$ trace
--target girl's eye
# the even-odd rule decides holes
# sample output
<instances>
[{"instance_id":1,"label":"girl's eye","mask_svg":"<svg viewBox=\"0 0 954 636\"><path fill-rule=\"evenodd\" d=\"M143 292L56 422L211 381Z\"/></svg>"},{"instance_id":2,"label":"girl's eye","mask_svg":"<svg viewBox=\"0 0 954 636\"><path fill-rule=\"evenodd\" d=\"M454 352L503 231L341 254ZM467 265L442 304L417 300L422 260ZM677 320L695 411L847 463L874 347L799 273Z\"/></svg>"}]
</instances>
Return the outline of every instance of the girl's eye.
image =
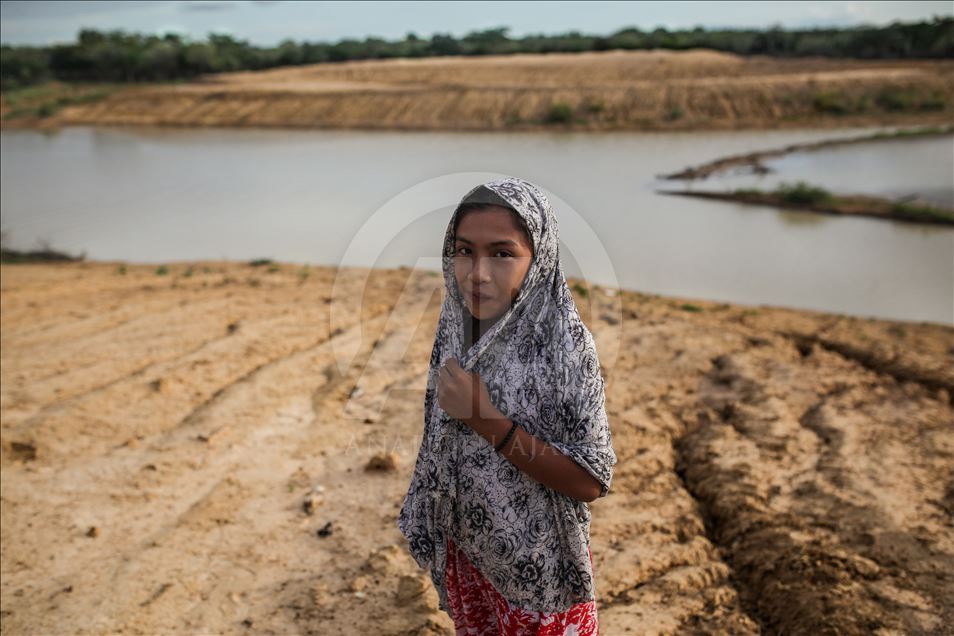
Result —
<instances>
[{"instance_id":1,"label":"girl's eye","mask_svg":"<svg viewBox=\"0 0 954 636\"><path fill-rule=\"evenodd\" d=\"M454 251L454 255L466 255L470 252L469 248L465 247L457 247ZM506 258L512 258L512 254L506 251L501 251L496 252L496 255L501 255Z\"/></svg>"}]
</instances>

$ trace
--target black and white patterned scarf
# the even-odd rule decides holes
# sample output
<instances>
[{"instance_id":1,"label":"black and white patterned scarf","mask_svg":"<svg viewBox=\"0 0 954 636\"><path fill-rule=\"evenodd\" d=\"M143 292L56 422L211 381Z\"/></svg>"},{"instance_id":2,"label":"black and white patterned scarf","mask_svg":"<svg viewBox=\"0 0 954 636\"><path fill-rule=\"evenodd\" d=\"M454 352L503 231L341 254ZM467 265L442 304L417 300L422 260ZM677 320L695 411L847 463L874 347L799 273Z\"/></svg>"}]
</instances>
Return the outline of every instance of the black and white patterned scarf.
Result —
<instances>
[{"instance_id":1,"label":"black and white patterned scarf","mask_svg":"<svg viewBox=\"0 0 954 636\"><path fill-rule=\"evenodd\" d=\"M432 351L424 400L424 427L422 443L397 523L417 564L429 572L440 597L440 608L449 612L444 582L447 536L451 537L486 578L513 606L546 613L563 611L578 603L596 599L589 551L590 510L587 504L547 487L520 470L466 424L449 416L435 400L438 371L447 358L456 357L464 370L481 374L495 408L532 434L574 460L602 483L601 498L608 493L616 460L605 410L604 382L592 334L582 322L560 264L558 228L549 200L536 186L520 179L508 177L483 184L506 201L524 220L534 249L530 267L510 309L465 352L464 320L471 320L454 275L455 222L459 208L454 212L446 230L443 247L445 293ZM462 199L465 203L480 185Z\"/></svg>"}]
</instances>

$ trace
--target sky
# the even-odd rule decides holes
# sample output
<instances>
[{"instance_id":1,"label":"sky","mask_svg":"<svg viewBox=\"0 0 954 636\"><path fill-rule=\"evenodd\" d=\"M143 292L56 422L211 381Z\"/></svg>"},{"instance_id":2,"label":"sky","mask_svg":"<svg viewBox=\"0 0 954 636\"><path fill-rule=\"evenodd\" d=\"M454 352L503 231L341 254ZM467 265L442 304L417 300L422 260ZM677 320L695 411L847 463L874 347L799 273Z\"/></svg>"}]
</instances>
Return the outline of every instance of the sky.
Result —
<instances>
[{"instance_id":1,"label":"sky","mask_svg":"<svg viewBox=\"0 0 954 636\"><path fill-rule=\"evenodd\" d=\"M193 40L204 40L210 32L227 34L255 45L274 46L283 40L335 42L345 38L379 37L390 40L403 38L409 31L427 39L435 33L449 33L458 37L475 30L508 27L510 36L563 33L574 30L603 36L632 25L648 31L660 26L668 29L736 27L767 28L777 24L787 29L868 24L884 25L894 21L914 21L954 15L954 1L815 2L597 2L314 2L262 0L244 2L195 0L185 1L4 1L0 2L0 43L20 45L44 45L73 42L81 29L113 30L160 35L172 31Z\"/></svg>"}]
</instances>

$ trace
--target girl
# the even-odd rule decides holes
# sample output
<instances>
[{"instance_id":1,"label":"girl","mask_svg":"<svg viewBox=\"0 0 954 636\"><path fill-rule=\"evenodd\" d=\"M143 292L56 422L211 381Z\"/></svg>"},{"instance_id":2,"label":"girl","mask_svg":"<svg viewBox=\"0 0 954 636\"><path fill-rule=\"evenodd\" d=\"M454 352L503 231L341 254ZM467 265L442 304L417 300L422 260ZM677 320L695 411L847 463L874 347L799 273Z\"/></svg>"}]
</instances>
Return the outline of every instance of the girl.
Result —
<instances>
[{"instance_id":1,"label":"girl","mask_svg":"<svg viewBox=\"0 0 954 636\"><path fill-rule=\"evenodd\" d=\"M589 541L590 512L587 503L608 493L616 460L605 410L604 384L592 335L581 320L561 269L557 223L548 200L536 186L517 178L504 178L475 187L463 198L448 224L443 244L443 271L446 290L431 356L424 400L424 435L398 524L418 565L429 569L442 609L450 615L459 634L598 634L595 592Z\"/></svg>"}]
</instances>

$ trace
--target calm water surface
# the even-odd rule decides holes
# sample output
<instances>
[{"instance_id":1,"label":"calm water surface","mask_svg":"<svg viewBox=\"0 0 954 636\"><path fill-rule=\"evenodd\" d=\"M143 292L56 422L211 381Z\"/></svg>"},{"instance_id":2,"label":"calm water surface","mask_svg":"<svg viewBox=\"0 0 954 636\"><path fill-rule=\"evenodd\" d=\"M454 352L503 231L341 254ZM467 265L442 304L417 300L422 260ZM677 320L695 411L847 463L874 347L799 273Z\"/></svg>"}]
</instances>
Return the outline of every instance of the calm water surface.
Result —
<instances>
[{"instance_id":1,"label":"calm water surface","mask_svg":"<svg viewBox=\"0 0 954 636\"><path fill-rule=\"evenodd\" d=\"M802 180L840 194L867 194L895 200L913 196L949 209L954 209L954 135L926 138L871 141L793 153L765 161L764 165L770 169L770 173L760 176L727 174L696 182L700 188L733 189L737 187L755 187L768 190L773 189L783 182L793 183Z\"/></svg>"},{"instance_id":2,"label":"calm water surface","mask_svg":"<svg viewBox=\"0 0 954 636\"><path fill-rule=\"evenodd\" d=\"M640 291L705 299L817 309L867 316L954 323L954 230L871 219L851 219L659 195L654 190L682 185L658 180L656 176L727 155L834 137L859 135L873 130L592 134L497 134L71 127L55 133L3 131L0 176L3 228L12 234L12 246L26 248L45 238L56 248L87 253L88 258L148 263L227 258L240 260L265 257L286 261L331 265L343 262L386 267L405 265L435 268L452 203L472 184L464 172L515 174L537 183L552 195L561 228L561 253L567 274ZM833 190L899 196L914 194L943 203L954 199L952 138L945 137L853 145L786 156L768 163L776 172L766 176L726 175L693 184L699 189L765 186L801 179ZM443 200L426 209L402 210L418 218L367 241L385 215L394 218L401 206L390 199L426 187L440 190ZM373 218L372 231L358 233Z\"/></svg>"}]
</instances>

